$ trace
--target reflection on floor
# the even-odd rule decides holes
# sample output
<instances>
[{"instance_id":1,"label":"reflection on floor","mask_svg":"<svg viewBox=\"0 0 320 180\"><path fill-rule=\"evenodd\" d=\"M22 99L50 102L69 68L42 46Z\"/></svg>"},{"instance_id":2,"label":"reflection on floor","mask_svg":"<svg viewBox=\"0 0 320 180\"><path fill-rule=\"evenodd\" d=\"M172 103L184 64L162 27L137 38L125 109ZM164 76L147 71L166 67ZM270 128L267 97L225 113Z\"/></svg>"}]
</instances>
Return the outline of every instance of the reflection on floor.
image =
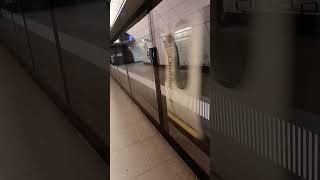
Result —
<instances>
[{"instance_id":1,"label":"reflection on floor","mask_svg":"<svg viewBox=\"0 0 320 180\"><path fill-rule=\"evenodd\" d=\"M180 179L187 180L193 180L197 179L192 172L187 166L152 125L139 109L123 91L113 79L110 80L110 109L111 143L111 180L176 180Z\"/></svg>"},{"instance_id":2,"label":"reflection on floor","mask_svg":"<svg viewBox=\"0 0 320 180\"><path fill-rule=\"evenodd\" d=\"M18 65L13 57L9 54L7 50L0 46L0 83L0 116L0 179L9 180L54 180L58 179L83 180L103 180L107 179L107 166L94 150L78 135L77 131L73 128L64 115L38 87L32 80L30 76Z\"/></svg>"}]
</instances>

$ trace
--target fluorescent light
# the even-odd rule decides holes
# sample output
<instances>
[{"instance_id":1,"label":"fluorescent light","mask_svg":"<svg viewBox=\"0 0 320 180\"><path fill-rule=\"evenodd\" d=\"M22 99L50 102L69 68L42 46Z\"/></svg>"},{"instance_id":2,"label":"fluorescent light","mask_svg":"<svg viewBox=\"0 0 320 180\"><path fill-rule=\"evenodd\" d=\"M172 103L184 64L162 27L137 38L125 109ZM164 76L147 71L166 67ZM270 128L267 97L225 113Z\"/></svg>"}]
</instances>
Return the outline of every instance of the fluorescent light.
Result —
<instances>
[{"instance_id":1,"label":"fluorescent light","mask_svg":"<svg viewBox=\"0 0 320 180\"><path fill-rule=\"evenodd\" d=\"M127 0L111 0L110 5L110 12L116 12L118 13L114 16L113 14L113 17L110 13L110 28L111 26L110 30L112 28L118 17L126 1ZM121 5L117 7L113 6L114 3L115 5L115 3L119 5Z\"/></svg>"},{"instance_id":2,"label":"fluorescent light","mask_svg":"<svg viewBox=\"0 0 320 180\"><path fill-rule=\"evenodd\" d=\"M192 27L188 27L183 29L182 29L175 32L175 34L177 34L182 32L187 31L192 29Z\"/></svg>"}]
</instances>

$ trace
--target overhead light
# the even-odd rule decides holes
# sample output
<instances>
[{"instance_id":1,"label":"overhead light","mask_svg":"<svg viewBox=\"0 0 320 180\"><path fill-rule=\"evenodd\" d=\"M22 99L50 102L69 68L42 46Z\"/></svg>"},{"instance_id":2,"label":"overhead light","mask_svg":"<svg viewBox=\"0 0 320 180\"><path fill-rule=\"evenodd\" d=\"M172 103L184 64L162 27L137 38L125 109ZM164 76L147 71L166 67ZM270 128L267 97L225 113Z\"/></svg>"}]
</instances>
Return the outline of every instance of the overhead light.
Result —
<instances>
[{"instance_id":1,"label":"overhead light","mask_svg":"<svg viewBox=\"0 0 320 180\"><path fill-rule=\"evenodd\" d=\"M127 0L122 0L122 1L121 5L119 9L114 9L117 13L112 20L111 18L110 20L110 29L112 29L112 28L121 12L122 9L126 1ZM111 4L114 0L113 0L109 3ZM110 8L112 9L114 7L111 6Z\"/></svg>"},{"instance_id":2,"label":"overhead light","mask_svg":"<svg viewBox=\"0 0 320 180\"><path fill-rule=\"evenodd\" d=\"M175 34L177 34L182 32L187 31L192 29L192 27L188 27L183 29L182 29L175 32Z\"/></svg>"}]
</instances>

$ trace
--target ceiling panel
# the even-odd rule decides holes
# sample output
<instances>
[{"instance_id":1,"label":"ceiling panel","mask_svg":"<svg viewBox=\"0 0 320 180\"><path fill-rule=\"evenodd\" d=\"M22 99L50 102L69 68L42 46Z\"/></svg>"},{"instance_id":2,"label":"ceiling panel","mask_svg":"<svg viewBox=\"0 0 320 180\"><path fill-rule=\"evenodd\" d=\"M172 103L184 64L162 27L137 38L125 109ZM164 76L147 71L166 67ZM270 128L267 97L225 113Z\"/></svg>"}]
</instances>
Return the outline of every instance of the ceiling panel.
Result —
<instances>
[{"instance_id":1,"label":"ceiling panel","mask_svg":"<svg viewBox=\"0 0 320 180\"><path fill-rule=\"evenodd\" d=\"M111 0L110 5L110 26L111 28L117 18L118 15L121 10L122 7L126 0Z\"/></svg>"}]
</instances>

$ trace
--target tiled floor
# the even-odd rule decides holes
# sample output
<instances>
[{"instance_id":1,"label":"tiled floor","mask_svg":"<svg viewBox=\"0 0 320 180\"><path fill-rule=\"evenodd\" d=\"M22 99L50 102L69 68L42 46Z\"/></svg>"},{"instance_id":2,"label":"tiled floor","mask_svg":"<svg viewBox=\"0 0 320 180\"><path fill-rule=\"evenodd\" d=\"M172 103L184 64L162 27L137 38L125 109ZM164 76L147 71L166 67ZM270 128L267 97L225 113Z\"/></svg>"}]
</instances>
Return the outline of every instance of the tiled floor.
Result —
<instances>
[{"instance_id":1,"label":"tiled floor","mask_svg":"<svg viewBox=\"0 0 320 180\"><path fill-rule=\"evenodd\" d=\"M110 124L111 128L111 179L116 180L193 180L197 179L192 172L165 140L153 126L138 108L123 91L115 81L111 78L110 85L110 114L111 120Z\"/></svg>"},{"instance_id":2,"label":"tiled floor","mask_svg":"<svg viewBox=\"0 0 320 180\"><path fill-rule=\"evenodd\" d=\"M34 82L28 74L17 64L15 59L9 54L7 50L0 45L0 138L0 180L56 180L60 179L77 180L103 180L107 179L107 166L94 150L82 139L63 114Z\"/></svg>"}]
</instances>

